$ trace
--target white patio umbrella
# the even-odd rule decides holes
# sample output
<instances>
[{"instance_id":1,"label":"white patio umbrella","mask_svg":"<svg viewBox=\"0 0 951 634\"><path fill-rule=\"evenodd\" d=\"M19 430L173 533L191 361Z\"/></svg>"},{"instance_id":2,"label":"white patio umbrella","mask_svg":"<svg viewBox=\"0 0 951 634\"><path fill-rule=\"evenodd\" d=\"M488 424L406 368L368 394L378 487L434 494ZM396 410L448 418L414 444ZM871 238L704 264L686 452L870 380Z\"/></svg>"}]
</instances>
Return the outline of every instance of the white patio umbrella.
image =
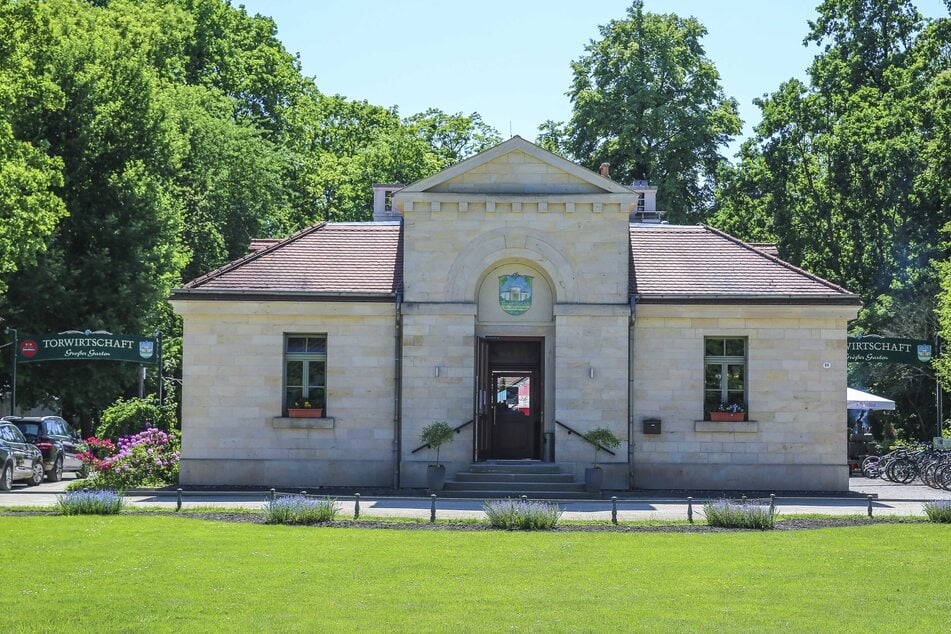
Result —
<instances>
[{"instance_id":1,"label":"white patio umbrella","mask_svg":"<svg viewBox=\"0 0 951 634\"><path fill-rule=\"evenodd\" d=\"M853 388L847 388L847 409L877 410L895 410L895 401Z\"/></svg>"}]
</instances>

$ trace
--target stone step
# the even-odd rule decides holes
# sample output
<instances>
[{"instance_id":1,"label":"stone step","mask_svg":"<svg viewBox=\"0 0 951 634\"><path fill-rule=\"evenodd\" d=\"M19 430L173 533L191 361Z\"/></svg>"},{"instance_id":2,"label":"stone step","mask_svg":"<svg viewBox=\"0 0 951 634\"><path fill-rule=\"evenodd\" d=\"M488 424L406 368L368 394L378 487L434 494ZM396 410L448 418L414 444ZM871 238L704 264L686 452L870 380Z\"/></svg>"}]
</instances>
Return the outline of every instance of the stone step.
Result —
<instances>
[{"instance_id":1,"label":"stone step","mask_svg":"<svg viewBox=\"0 0 951 634\"><path fill-rule=\"evenodd\" d=\"M469 471L475 473L561 473L560 467L556 464L552 463L534 462L512 462L508 463L492 462L481 462L472 464Z\"/></svg>"},{"instance_id":2,"label":"stone step","mask_svg":"<svg viewBox=\"0 0 951 634\"><path fill-rule=\"evenodd\" d=\"M546 472L542 473L528 472L515 473L505 472L459 472L455 474L455 480L459 482L518 482L525 483L548 482L556 482L571 483L575 482L574 478L571 474L563 473L550 473Z\"/></svg>"},{"instance_id":3,"label":"stone step","mask_svg":"<svg viewBox=\"0 0 951 634\"><path fill-rule=\"evenodd\" d=\"M481 499L518 499L524 494L531 500L566 500L601 499L597 493L590 493L583 491L538 491L514 493L512 491L494 490L475 491L467 490L445 490L438 493L440 499L452 498Z\"/></svg>"},{"instance_id":4,"label":"stone step","mask_svg":"<svg viewBox=\"0 0 951 634\"><path fill-rule=\"evenodd\" d=\"M484 491L503 491L512 494L529 494L535 492L562 491L584 491L584 483L562 482L540 482L506 481L466 482L453 481L445 481L445 491L459 491L463 490L475 492Z\"/></svg>"}]
</instances>

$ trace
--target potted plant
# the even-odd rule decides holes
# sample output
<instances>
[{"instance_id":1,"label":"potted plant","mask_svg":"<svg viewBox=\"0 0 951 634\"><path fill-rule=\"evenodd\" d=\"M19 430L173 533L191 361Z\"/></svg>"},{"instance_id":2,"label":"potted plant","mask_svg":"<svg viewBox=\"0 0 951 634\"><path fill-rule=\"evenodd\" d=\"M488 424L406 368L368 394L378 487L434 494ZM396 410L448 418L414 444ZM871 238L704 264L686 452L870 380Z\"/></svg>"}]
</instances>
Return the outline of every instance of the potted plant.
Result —
<instances>
[{"instance_id":1,"label":"potted plant","mask_svg":"<svg viewBox=\"0 0 951 634\"><path fill-rule=\"evenodd\" d=\"M603 470L598 465L598 459L601 449L612 449L618 447L621 441L612 431L604 427L600 427L589 431L583 437L590 443L594 445L595 452L594 465L585 469L585 487L587 492L600 492L603 484Z\"/></svg>"},{"instance_id":2,"label":"potted plant","mask_svg":"<svg viewBox=\"0 0 951 634\"><path fill-rule=\"evenodd\" d=\"M454 430L444 421L435 421L422 429L420 439L435 451L435 464L430 464L427 469L427 485L430 491L442 490L445 482L445 465L440 464L439 459L440 447L452 441L454 437Z\"/></svg>"},{"instance_id":3,"label":"potted plant","mask_svg":"<svg viewBox=\"0 0 951 634\"><path fill-rule=\"evenodd\" d=\"M295 418L322 418L324 410L322 406L318 407L317 402L306 398L301 398L294 401L288 408L288 417Z\"/></svg>"},{"instance_id":4,"label":"potted plant","mask_svg":"<svg viewBox=\"0 0 951 634\"><path fill-rule=\"evenodd\" d=\"M736 422L745 420L745 411L742 405L735 403L731 403L721 402L716 411L710 411L710 420L717 422Z\"/></svg>"}]
</instances>

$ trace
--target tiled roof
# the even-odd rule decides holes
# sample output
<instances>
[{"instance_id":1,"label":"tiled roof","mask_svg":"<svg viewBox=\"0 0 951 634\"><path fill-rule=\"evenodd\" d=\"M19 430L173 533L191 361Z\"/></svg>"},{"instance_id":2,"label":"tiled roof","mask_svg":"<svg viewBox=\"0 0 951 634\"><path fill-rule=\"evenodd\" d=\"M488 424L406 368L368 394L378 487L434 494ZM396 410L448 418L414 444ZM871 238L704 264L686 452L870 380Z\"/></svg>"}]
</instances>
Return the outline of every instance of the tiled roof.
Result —
<instances>
[{"instance_id":1,"label":"tiled roof","mask_svg":"<svg viewBox=\"0 0 951 634\"><path fill-rule=\"evenodd\" d=\"M630 229L631 251L631 291L641 301L714 301L726 299L739 300L836 303L858 304L858 298L841 287L808 273L765 252L717 230L706 226L649 225L631 224Z\"/></svg>"},{"instance_id":2,"label":"tiled roof","mask_svg":"<svg viewBox=\"0 0 951 634\"><path fill-rule=\"evenodd\" d=\"M178 293L179 297L204 292L232 293L255 295L310 294L390 295L400 290L402 285L402 249L401 226L397 223L321 223L251 253L187 284Z\"/></svg>"},{"instance_id":3,"label":"tiled roof","mask_svg":"<svg viewBox=\"0 0 951 634\"><path fill-rule=\"evenodd\" d=\"M630 224L631 266L629 289L643 302L689 302L748 301L842 303L858 304L858 298L844 289L785 262L760 247L745 243L710 227L642 224ZM400 223L321 223L287 238L265 245L244 257L190 282L176 293L176 297L219 295L274 296L338 296L389 297L402 289L402 231Z\"/></svg>"}]
</instances>

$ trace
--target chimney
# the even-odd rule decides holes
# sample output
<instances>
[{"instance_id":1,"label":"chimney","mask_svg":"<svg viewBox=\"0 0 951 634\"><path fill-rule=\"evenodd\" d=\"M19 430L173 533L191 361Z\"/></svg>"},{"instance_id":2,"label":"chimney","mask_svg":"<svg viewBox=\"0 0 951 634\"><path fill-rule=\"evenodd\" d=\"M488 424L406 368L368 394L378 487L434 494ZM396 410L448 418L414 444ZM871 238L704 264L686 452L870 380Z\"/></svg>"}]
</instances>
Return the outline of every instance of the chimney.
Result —
<instances>
[{"instance_id":1,"label":"chimney","mask_svg":"<svg viewBox=\"0 0 951 634\"><path fill-rule=\"evenodd\" d=\"M605 162L600 165L599 171L600 175L606 178L610 178L610 163Z\"/></svg>"},{"instance_id":2,"label":"chimney","mask_svg":"<svg viewBox=\"0 0 951 634\"><path fill-rule=\"evenodd\" d=\"M392 196L396 192L405 186L401 184L373 184L374 204L374 209L373 218L374 222L397 220L401 220L401 216L398 210L394 208Z\"/></svg>"}]
</instances>

